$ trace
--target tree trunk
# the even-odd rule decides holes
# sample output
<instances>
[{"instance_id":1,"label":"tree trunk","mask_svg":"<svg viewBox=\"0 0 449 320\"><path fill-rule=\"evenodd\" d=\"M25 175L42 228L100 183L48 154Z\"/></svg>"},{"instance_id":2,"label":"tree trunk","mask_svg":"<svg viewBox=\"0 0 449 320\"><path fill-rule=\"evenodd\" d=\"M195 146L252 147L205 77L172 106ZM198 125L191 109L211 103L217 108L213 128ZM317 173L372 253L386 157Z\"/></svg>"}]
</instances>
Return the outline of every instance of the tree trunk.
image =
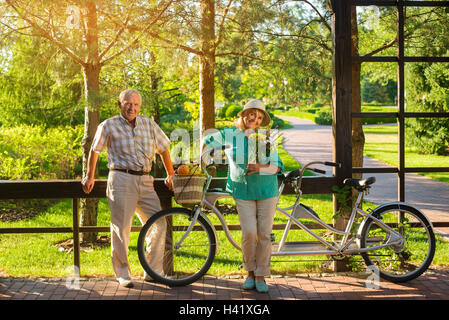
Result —
<instances>
[{"instance_id":1,"label":"tree trunk","mask_svg":"<svg viewBox=\"0 0 449 320\"><path fill-rule=\"evenodd\" d=\"M85 123L84 134L82 142L83 162L83 176L87 175L88 162L88 158L93 139L97 129L99 122L98 93L99 95L99 74L101 68L89 65L83 70L84 75L86 104L85 109ZM87 198L85 199L81 199L80 212L80 226L97 226L97 213L98 199L94 198ZM97 234L95 233L82 233L80 238L81 242L93 242L96 240ZM98 178L98 165L96 166L95 178Z\"/></svg>"},{"instance_id":2,"label":"tree trunk","mask_svg":"<svg viewBox=\"0 0 449 320\"><path fill-rule=\"evenodd\" d=\"M202 137L204 131L215 127L214 106L214 78L215 56L215 49L214 45L215 37L215 0L203 0L201 3L201 33L200 49L202 53L199 57L199 69L200 77L199 81L200 117L200 137Z\"/></svg>"},{"instance_id":3,"label":"tree trunk","mask_svg":"<svg viewBox=\"0 0 449 320\"><path fill-rule=\"evenodd\" d=\"M365 139L362 124L362 118L352 118L352 161L353 167L363 167L363 154ZM361 63L353 60L352 65L352 112L361 112L361 92L360 83ZM358 32L357 23L356 6L351 6L351 52L352 56L358 56ZM359 173L354 173L353 178L361 178L363 174Z\"/></svg>"},{"instance_id":4,"label":"tree trunk","mask_svg":"<svg viewBox=\"0 0 449 320\"><path fill-rule=\"evenodd\" d=\"M99 80L101 67L99 63L98 40L98 30L96 5L95 1L88 1L86 5L87 17L87 34L86 38L87 50L87 62L83 66L83 71L85 88L85 123L84 134L82 142L83 160L83 176L87 174L88 158L92 142L99 123L99 111L100 103ZM81 199L80 210L80 226L97 226L97 215L98 199L89 198L87 199ZM97 233L81 233L80 242L92 242L96 241ZM98 165L97 165L95 176L98 179Z\"/></svg>"},{"instance_id":5,"label":"tree trunk","mask_svg":"<svg viewBox=\"0 0 449 320\"><path fill-rule=\"evenodd\" d=\"M160 76L159 78L155 71L150 72L151 93L152 111L153 109L152 116L153 120L160 126L160 115L158 87ZM156 153L155 156L153 166L154 177L157 178L163 177L164 173L164 168L162 160L159 154ZM155 59L152 53L152 63L155 64Z\"/></svg>"}]
</instances>

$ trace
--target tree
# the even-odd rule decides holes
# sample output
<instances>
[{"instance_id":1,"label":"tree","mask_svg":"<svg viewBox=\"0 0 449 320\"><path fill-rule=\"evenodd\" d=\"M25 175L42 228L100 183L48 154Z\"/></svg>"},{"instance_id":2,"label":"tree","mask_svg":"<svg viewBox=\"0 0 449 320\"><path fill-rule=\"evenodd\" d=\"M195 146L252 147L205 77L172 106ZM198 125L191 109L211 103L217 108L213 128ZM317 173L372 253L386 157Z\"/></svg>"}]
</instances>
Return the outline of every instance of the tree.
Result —
<instances>
[{"instance_id":1,"label":"tree","mask_svg":"<svg viewBox=\"0 0 449 320\"><path fill-rule=\"evenodd\" d=\"M142 33L149 30L156 22L160 22L173 0L167 0L159 5L153 1L143 2L124 1L109 2L94 0L87 0L74 2L69 0L32 2L19 0L6 0L4 12L14 12L13 16L3 17L12 32L17 32L46 39L82 67L84 82L85 116L85 129L82 143L83 157L83 176L86 172L88 156L92 141L99 123L99 110L101 103L100 85L99 80L102 67L137 44ZM88 199L81 200L81 209L80 220L82 226L96 225L98 199ZM129 29L130 21L138 21L143 24L142 31L136 35L134 31ZM95 233L84 233L81 240L85 242L91 242L97 239Z\"/></svg>"},{"instance_id":2,"label":"tree","mask_svg":"<svg viewBox=\"0 0 449 320\"><path fill-rule=\"evenodd\" d=\"M42 125L47 128L59 125L76 125L81 123L82 117L81 96L82 78L79 65L73 64L68 57L62 54L45 40L18 35L11 37L7 51L9 55L4 55L4 66L0 74L0 123L4 126L13 126L25 124L30 125Z\"/></svg>"},{"instance_id":3,"label":"tree","mask_svg":"<svg viewBox=\"0 0 449 320\"><path fill-rule=\"evenodd\" d=\"M250 51L254 42L250 40L250 36L255 34L252 28L266 19L265 6L275 1L254 1L242 0L238 1L232 0L221 1L215 0L200 0L198 1L183 1L176 12L177 19L173 20L174 25L159 32L152 30L146 32L152 37L171 47L183 50L197 57L199 68L199 111L201 135L205 130L215 127L214 111L215 97L215 67L217 58L231 55L251 57ZM184 25L185 29L180 30L178 25ZM242 39L249 40L246 44Z\"/></svg>"},{"instance_id":4,"label":"tree","mask_svg":"<svg viewBox=\"0 0 449 320\"><path fill-rule=\"evenodd\" d=\"M447 8L432 8L408 7L404 9L406 21L406 27L404 37L406 56L446 56L449 45L448 40L447 27L448 23ZM406 111L423 112L445 112L446 98L447 93L445 89L446 83L439 81L446 77L445 72L447 68L444 64L414 63L408 63L405 70L406 92ZM361 15L362 23L362 29L361 46L366 53L372 52L375 54L381 51L388 55L394 56L397 52L391 49L396 49L396 8L379 8L377 14L378 22L373 25L368 24L370 12L366 12ZM448 124L445 118L433 119L418 118L406 120L406 144L420 152L445 154L448 143L447 130ZM396 65L391 63L370 63L363 66L363 72L370 81L378 81L387 85L387 90L391 87L392 81L396 81ZM381 41L385 41L385 45L381 45ZM388 90L390 98L393 94Z\"/></svg>"}]
</instances>

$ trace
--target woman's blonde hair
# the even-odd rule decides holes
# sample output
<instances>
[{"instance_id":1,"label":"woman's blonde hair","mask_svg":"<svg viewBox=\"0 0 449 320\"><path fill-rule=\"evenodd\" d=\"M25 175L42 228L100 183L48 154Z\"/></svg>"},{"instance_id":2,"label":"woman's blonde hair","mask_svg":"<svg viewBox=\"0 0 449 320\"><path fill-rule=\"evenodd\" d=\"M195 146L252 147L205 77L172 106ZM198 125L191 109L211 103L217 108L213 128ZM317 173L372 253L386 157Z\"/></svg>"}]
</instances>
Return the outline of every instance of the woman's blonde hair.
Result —
<instances>
[{"instance_id":1,"label":"woman's blonde hair","mask_svg":"<svg viewBox=\"0 0 449 320\"><path fill-rule=\"evenodd\" d=\"M257 113L255 114L260 114L265 117L264 113L256 109L246 109L248 110L244 110L240 115L234 122L235 127L243 131L244 131L249 128L247 128L243 120L243 118L248 112L248 111L252 110Z\"/></svg>"}]
</instances>

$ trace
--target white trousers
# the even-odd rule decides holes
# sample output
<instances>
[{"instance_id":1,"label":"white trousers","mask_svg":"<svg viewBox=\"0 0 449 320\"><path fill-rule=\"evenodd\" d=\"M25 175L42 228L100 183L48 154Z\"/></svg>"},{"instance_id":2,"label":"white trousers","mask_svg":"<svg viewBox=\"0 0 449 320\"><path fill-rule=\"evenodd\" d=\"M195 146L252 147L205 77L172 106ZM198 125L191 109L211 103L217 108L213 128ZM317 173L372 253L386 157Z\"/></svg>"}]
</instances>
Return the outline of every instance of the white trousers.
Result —
<instances>
[{"instance_id":1,"label":"white trousers","mask_svg":"<svg viewBox=\"0 0 449 320\"><path fill-rule=\"evenodd\" d=\"M242 241L243 267L248 271L253 271L256 276L266 276L270 274L271 248L271 235L277 197L257 200L249 200L235 199L240 221L242 232Z\"/></svg>"},{"instance_id":2,"label":"white trousers","mask_svg":"<svg viewBox=\"0 0 449 320\"><path fill-rule=\"evenodd\" d=\"M110 170L108 178L107 189L106 193L111 214L111 252L113 269L116 277L130 277L130 270L128 260L128 248L133 216L136 212L142 225L155 213L161 210L160 201L154 189L153 183L154 179L150 175L137 176L114 170ZM166 226L160 226L152 232L150 237L147 237L147 257L153 266L158 266L157 269L162 269L162 263L165 246L165 234Z\"/></svg>"}]
</instances>

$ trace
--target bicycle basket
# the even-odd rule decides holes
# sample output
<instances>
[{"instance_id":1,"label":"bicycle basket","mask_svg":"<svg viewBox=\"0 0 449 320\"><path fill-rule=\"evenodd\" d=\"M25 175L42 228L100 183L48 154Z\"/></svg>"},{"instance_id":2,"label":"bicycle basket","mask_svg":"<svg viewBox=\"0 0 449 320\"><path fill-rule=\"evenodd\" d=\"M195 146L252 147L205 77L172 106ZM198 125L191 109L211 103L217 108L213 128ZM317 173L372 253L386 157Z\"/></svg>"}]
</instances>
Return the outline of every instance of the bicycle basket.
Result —
<instances>
[{"instance_id":1,"label":"bicycle basket","mask_svg":"<svg viewBox=\"0 0 449 320\"><path fill-rule=\"evenodd\" d=\"M173 178L173 185L175 201L180 205L189 204L199 203L202 199L203 187L207 180L207 176L185 175L175 175Z\"/></svg>"}]
</instances>

